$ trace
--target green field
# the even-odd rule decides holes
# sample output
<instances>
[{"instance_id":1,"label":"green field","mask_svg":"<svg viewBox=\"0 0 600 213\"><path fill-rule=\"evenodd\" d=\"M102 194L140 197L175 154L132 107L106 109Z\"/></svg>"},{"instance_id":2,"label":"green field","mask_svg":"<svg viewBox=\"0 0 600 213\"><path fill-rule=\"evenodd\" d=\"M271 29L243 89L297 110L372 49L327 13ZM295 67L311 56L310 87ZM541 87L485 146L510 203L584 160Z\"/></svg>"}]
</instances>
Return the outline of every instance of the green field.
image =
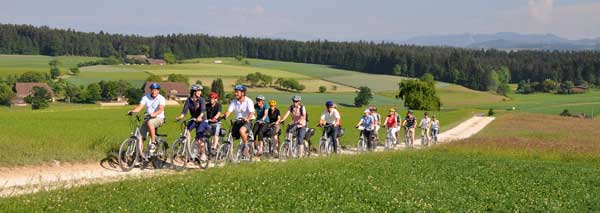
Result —
<instances>
[{"instance_id":1,"label":"green field","mask_svg":"<svg viewBox=\"0 0 600 213\"><path fill-rule=\"evenodd\" d=\"M128 117L124 115L132 107L103 108L93 105L81 105L59 104L46 109L34 111L24 108L11 109L6 107L0 108L0 124L3 128L3 137L0 137L0 149L2 153L0 157L0 167L41 164L54 161L88 161L97 162L116 150L122 141L128 137L130 130ZM346 146L355 146L355 141L358 137L358 130L352 129L362 114L362 108L354 108L339 106L340 111L346 124L347 134L343 137L342 144ZM159 130L169 135L168 142L174 141L179 133L179 127L173 120L181 111L181 106L168 106L166 112L168 123ZM462 110L458 111L439 112L438 116L442 124L450 124L443 127L447 128L471 116L471 111ZM307 110L312 128L317 124L323 107L310 105ZM313 140L317 140L320 134L320 129ZM289 104L281 104L283 110Z\"/></svg>"},{"instance_id":2,"label":"green field","mask_svg":"<svg viewBox=\"0 0 600 213\"><path fill-rule=\"evenodd\" d=\"M415 211L455 212L474 211L577 212L600 211L600 181L597 177L600 172L596 155L592 158L574 154L571 158L544 158L550 149L543 149L557 144L585 144L598 130L583 133L579 136L552 141L539 141L535 133L553 132L570 135L570 129L564 129L562 124L569 118L541 117L532 116L538 120L559 120L542 128L532 129L528 135L505 130L515 129L512 123L537 125L521 114L507 115L501 117L487 129L472 140L440 146L434 149L365 154L357 156L337 156L326 158L297 160L284 163L253 163L166 176L129 180L106 184L95 184L72 189L62 189L0 200L0 205L7 211L206 211L357 211L361 212L370 211L382 212ZM522 148L510 148L510 143L500 141L514 135L526 140L538 141L538 146L532 147L528 155L504 155L502 149L514 150ZM464 144L478 144L472 153L463 151ZM579 152L598 153L600 146L592 148ZM597 125L597 121L586 121L586 123ZM504 131L504 138L495 136ZM495 137L496 141L489 142L485 140Z\"/></svg>"},{"instance_id":3,"label":"green field","mask_svg":"<svg viewBox=\"0 0 600 213\"><path fill-rule=\"evenodd\" d=\"M68 72L70 68L76 67L77 63L88 61L94 61L100 59L96 57L65 56L60 56L56 57L36 55L0 55L0 77L2 77L15 74L19 75L25 72L31 71L40 72L44 72L48 73L50 69L48 64L52 59L57 59L63 64L59 67L63 73Z\"/></svg>"},{"instance_id":4,"label":"green field","mask_svg":"<svg viewBox=\"0 0 600 213\"><path fill-rule=\"evenodd\" d=\"M585 113L588 115L592 115L596 116L600 111L600 90L596 89L591 89L589 92L582 94L564 95L543 93L525 94L511 94L510 97L513 100L500 102L493 104L483 104L477 107L482 109L491 108L498 110L507 110L515 107L516 111L521 112L538 113L542 114L559 115L564 109L568 109L572 114Z\"/></svg>"},{"instance_id":5,"label":"green field","mask_svg":"<svg viewBox=\"0 0 600 213\"><path fill-rule=\"evenodd\" d=\"M102 65L96 66L84 67L80 69L80 74L76 76L70 76L66 79L73 83L80 85L87 85L91 83L98 82L102 80L126 80L131 83L137 86L141 87L149 75L149 74L141 70L132 68L128 66L109 66Z\"/></svg>"}]
</instances>

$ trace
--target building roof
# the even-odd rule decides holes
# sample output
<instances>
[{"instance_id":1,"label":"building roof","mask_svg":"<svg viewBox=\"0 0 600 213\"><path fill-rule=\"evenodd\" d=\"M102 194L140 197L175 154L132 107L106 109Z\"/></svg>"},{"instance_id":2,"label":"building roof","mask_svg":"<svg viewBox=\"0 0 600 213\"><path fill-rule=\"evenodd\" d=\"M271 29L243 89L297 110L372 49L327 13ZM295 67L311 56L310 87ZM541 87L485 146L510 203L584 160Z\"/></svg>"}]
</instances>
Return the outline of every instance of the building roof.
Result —
<instances>
[{"instance_id":1,"label":"building roof","mask_svg":"<svg viewBox=\"0 0 600 213\"><path fill-rule=\"evenodd\" d=\"M52 97L54 95L53 90L49 87L47 83L16 83L15 86L16 94L17 98L24 98L28 96L32 93L33 87L42 87L48 90Z\"/></svg>"},{"instance_id":2,"label":"building roof","mask_svg":"<svg viewBox=\"0 0 600 213\"><path fill-rule=\"evenodd\" d=\"M185 96L186 98L189 94L188 93L188 87L185 83L179 82L156 82L161 85L161 90L165 90L166 91L168 95L181 96ZM146 82L144 89L144 90L146 94L150 93L150 84L155 83L155 82L151 82Z\"/></svg>"},{"instance_id":3,"label":"building roof","mask_svg":"<svg viewBox=\"0 0 600 213\"><path fill-rule=\"evenodd\" d=\"M156 59L148 58L147 60L149 64L154 65L162 65L166 64L166 61L162 59Z\"/></svg>"},{"instance_id":4,"label":"building roof","mask_svg":"<svg viewBox=\"0 0 600 213\"><path fill-rule=\"evenodd\" d=\"M126 55L126 58L129 59L133 59L137 60L146 61L148 59L146 55Z\"/></svg>"}]
</instances>

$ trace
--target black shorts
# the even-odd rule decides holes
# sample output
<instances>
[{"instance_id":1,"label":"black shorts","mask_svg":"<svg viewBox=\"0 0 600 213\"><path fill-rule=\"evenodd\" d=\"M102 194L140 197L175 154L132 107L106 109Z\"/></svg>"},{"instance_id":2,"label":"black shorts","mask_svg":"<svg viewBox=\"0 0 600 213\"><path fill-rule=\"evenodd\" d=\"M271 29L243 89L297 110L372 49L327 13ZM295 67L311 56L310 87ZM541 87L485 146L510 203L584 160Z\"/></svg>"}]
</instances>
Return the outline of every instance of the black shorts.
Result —
<instances>
[{"instance_id":1,"label":"black shorts","mask_svg":"<svg viewBox=\"0 0 600 213\"><path fill-rule=\"evenodd\" d=\"M238 120L234 122L232 126L232 130L231 133L233 138L235 139L239 139L241 135L240 134L240 130L242 126L246 127L246 131L249 132L251 129L250 124L247 122Z\"/></svg>"}]
</instances>

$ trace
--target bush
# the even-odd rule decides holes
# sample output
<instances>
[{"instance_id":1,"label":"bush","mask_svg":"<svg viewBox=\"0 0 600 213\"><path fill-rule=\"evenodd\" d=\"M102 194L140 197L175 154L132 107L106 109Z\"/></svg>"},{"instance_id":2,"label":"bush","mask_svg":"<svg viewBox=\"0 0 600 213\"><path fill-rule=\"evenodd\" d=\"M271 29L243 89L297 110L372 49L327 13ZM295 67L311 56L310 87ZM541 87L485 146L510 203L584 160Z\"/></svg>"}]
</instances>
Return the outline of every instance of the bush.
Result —
<instances>
[{"instance_id":1,"label":"bush","mask_svg":"<svg viewBox=\"0 0 600 213\"><path fill-rule=\"evenodd\" d=\"M327 89L325 86L320 86L319 89L320 94L321 93L325 93Z\"/></svg>"},{"instance_id":2,"label":"bush","mask_svg":"<svg viewBox=\"0 0 600 213\"><path fill-rule=\"evenodd\" d=\"M3 83L0 83L0 105L10 105L10 103L12 99L15 95L11 87L11 86L8 85Z\"/></svg>"},{"instance_id":3,"label":"bush","mask_svg":"<svg viewBox=\"0 0 600 213\"><path fill-rule=\"evenodd\" d=\"M560 116L565 116L569 117L573 115L569 112L569 110L568 109L564 109L563 112L560 113Z\"/></svg>"},{"instance_id":4,"label":"bush","mask_svg":"<svg viewBox=\"0 0 600 213\"><path fill-rule=\"evenodd\" d=\"M129 87L126 92L126 96L128 104L131 105L137 105L141 99L144 95L144 91L140 89L132 87Z\"/></svg>"},{"instance_id":5,"label":"bush","mask_svg":"<svg viewBox=\"0 0 600 213\"><path fill-rule=\"evenodd\" d=\"M492 108L490 108L488 112L488 116L494 116L495 113L494 112Z\"/></svg>"},{"instance_id":6,"label":"bush","mask_svg":"<svg viewBox=\"0 0 600 213\"><path fill-rule=\"evenodd\" d=\"M399 93L396 97L404 100L404 105L410 109L431 111L432 110L439 110L441 106L441 102L436 92L435 87L431 82L419 80L403 80L399 85Z\"/></svg>"}]
</instances>

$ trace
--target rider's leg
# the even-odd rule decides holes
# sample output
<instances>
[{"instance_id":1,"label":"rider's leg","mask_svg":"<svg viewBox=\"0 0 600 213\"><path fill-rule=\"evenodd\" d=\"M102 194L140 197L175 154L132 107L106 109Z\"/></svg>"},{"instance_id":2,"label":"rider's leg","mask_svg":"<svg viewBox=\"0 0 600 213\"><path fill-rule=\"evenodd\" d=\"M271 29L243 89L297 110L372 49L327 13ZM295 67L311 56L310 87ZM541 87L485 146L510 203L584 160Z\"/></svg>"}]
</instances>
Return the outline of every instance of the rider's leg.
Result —
<instances>
[{"instance_id":1,"label":"rider's leg","mask_svg":"<svg viewBox=\"0 0 600 213\"><path fill-rule=\"evenodd\" d=\"M338 127L330 127L329 130L328 135L330 136L332 144L333 144L333 149L334 153L337 153L337 141Z\"/></svg>"},{"instance_id":2,"label":"rider's leg","mask_svg":"<svg viewBox=\"0 0 600 213\"><path fill-rule=\"evenodd\" d=\"M244 126L240 127L240 130L239 130L242 141L244 146L247 144L248 140L248 130L249 130L246 125L242 125ZM243 155L247 156L249 154L249 150L247 149L242 149L244 150Z\"/></svg>"},{"instance_id":3,"label":"rider's leg","mask_svg":"<svg viewBox=\"0 0 600 213\"><path fill-rule=\"evenodd\" d=\"M306 134L306 127L299 127L301 128L297 128L297 142L299 150L299 156L303 156L304 154L304 138Z\"/></svg>"},{"instance_id":4,"label":"rider's leg","mask_svg":"<svg viewBox=\"0 0 600 213\"><path fill-rule=\"evenodd\" d=\"M214 140L213 142L212 149L215 150L217 149L219 141L220 135L221 124L219 123L215 123L217 124L214 124L216 128L215 129L213 140Z\"/></svg>"}]
</instances>

